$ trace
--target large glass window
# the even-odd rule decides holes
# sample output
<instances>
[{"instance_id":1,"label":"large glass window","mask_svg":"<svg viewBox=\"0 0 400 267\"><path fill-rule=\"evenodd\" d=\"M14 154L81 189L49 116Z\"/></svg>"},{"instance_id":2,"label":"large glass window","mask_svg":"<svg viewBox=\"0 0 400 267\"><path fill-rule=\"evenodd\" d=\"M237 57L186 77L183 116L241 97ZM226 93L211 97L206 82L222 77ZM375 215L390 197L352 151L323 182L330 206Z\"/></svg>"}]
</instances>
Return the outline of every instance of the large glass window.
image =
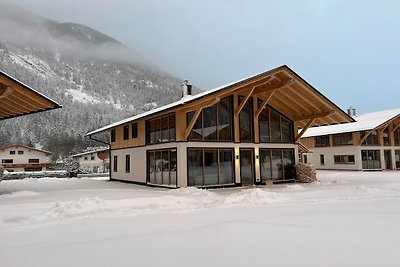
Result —
<instances>
[{"instance_id":1,"label":"large glass window","mask_svg":"<svg viewBox=\"0 0 400 267\"><path fill-rule=\"evenodd\" d=\"M204 186L223 185L230 184L234 183L233 164L234 161L233 156L233 149L204 149L192 148L188 150L188 186Z\"/></svg>"},{"instance_id":2,"label":"large glass window","mask_svg":"<svg viewBox=\"0 0 400 267\"><path fill-rule=\"evenodd\" d=\"M324 135L322 136L316 136L316 147L321 147L330 146L330 140L329 135Z\"/></svg>"},{"instance_id":3,"label":"large glass window","mask_svg":"<svg viewBox=\"0 0 400 267\"><path fill-rule=\"evenodd\" d=\"M289 120L268 106L265 106L258 118L259 120L259 130L260 142L265 142L288 143L293 143L293 123ZM258 99L258 107L261 107L262 101Z\"/></svg>"},{"instance_id":4,"label":"large glass window","mask_svg":"<svg viewBox=\"0 0 400 267\"><path fill-rule=\"evenodd\" d=\"M163 185L170 186L177 186L177 154L176 149L166 149L164 150L157 150L147 151L148 164L147 165L147 182L151 184Z\"/></svg>"},{"instance_id":5,"label":"large glass window","mask_svg":"<svg viewBox=\"0 0 400 267\"><path fill-rule=\"evenodd\" d=\"M342 134L337 134L333 135L333 144L334 146L347 145L351 145L353 144L353 140L352 133L340 133Z\"/></svg>"},{"instance_id":6,"label":"large glass window","mask_svg":"<svg viewBox=\"0 0 400 267\"><path fill-rule=\"evenodd\" d=\"M380 169L381 167L380 151L378 150L363 150L361 151L362 161L362 168L365 169Z\"/></svg>"},{"instance_id":7,"label":"large glass window","mask_svg":"<svg viewBox=\"0 0 400 267\"><path fill-rule=\"evenodd\" d=\"M175 123L175 114L171 114L163 116L157 118L146 121L146 136L147 144L152 144L166 142L175 141L176 136Z\"/></svg>"},{"instance_id":8,"label":"large glass window","mask_svg":"<svg viewBox=\"0 0 400 267\"><path fill-rule=\"evenodd\" d=\"M384 146L388 146L390 145L389 138L389 131L387 127L382 133Z\"/></svg>"},{"instance_id":9,"label":"large glass window","mask_svg":"<svg viewBox=\"0 0 400 267\"><path fill-rule=\"evenodd\" d=\"M373 130L368 136L362 144L363 145L367 146L371 146L378 145L378 138L377 131ZM361 139L363 139L365 135L369 133L369 131L364 131L360 132L360 134Z\"/></svg>"},{"instance_id":10,"label":"large glass window","mask_svg":"<svg viewBox=\"0 0 400 267\"><path fill-rule=\"evenodd\" d=\"M334 155L334 163L337 164L355 164L355 156L353 155Z\"/></svg>"},{"instance_id":11,"label":"large glass window","mask_svg":"<svg viewBox=\"0 0 400 267\"><path fill-rule=\"evenodd\" d=\"M253 129L253 124L254 126L253 119L254 116L253 111L253 99L254 98L250 97L242 109L239 115L240 135L240 141L243 142L253 142L254 138ZM241 102L245 100L243 96L239 96L239 105L241 105Z\"/></svg>"},{"instance_id":12,"label":"large glass window","mask_svg":"<svg viewBox=\"0 0 400 267\"><path fill-rule=\"evenodd\" d=\"M232 141L232 97L228 97L221 100L221 101L214 105L203 109L200 113L188 137L188 141ZM188 127L195 113L193 110L192 112L188 112L186 118Z\"/></svg>"},{"instance_id":13,"label":"large glass window","mask_svg":"<svg viewBox=\"0 0 400 267\"><path fill-rule=\"evenodd\" d=\"M395 161L396 169L400 169L400 150L395 150Z\"/></svg>"},{"instance_id":14,"label":"large glass window","mask_svg":"<svg viewBox=\"0 0 400 267\"><path fill-rule=\"evenodd\" d=\"M264 182L270 179L277 181L287 180L291 180L295 178L294 163L294 149L260 149L260 163L261 181Z\"/></svg>"},{"instance_id":15,"label":"large glass window","mask_svg":"<svg viewBox=\"0 0 400 267\"><path fill-rule=\"evenodd\" d=\"M400 128L399 128L395 130L394 133L394 143L396 146L400 146Z\"/></svg>"}]
</instances>

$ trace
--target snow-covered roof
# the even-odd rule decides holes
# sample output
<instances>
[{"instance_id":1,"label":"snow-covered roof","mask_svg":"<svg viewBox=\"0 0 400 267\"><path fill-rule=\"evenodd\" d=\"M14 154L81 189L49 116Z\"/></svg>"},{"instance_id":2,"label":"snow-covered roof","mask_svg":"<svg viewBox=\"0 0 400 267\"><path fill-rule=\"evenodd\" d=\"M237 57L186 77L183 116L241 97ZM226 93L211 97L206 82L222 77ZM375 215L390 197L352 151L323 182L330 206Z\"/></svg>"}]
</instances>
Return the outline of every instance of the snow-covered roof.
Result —
<instances>
[{"instance_id":1,"label":"snow-covered roof","mask_svg":"<svg viewBox=\"0 0 400 267\"><path fill-rule=\"evenodd\" d=\"M236 84L258 76L263 74L266 72L262 72L255 75L250 76L234 82L227 84L221 86L198 94L194 96L188 95L177 101L167 105L145 112L125 119L106 126L88 133L84 136L89 136L94 134L99 133L123 124L143 118L149 116L153 114L177 107L209 95Z\"/></svg>"},{"instance_id":2,"label":"snow-covered roof","mask_svg":"<svg viewBox=\"0 0 400 267\"><path fill-rule=\"evenodd\" d=\"M308 137L325 135L352 132L371 130L375 129L389 121L397 117L400 117L400 108L396 108L398 109L393 109L376 112L369 113L358 116L355 117L356 122L343 124L331 125L326 126L314 127L310 128L304 133L303 138Z\"/></svg>"},{"instance_id":3,"label":"snow-covered roof","mask_svg":"<svg viewBox=\"0 0 400 267\"><path fill-rule=\"evenodd\" d=\"M13 148L15 147L16 148L25 148L25 149L37 151L48 155L54 154L52 152L36 148L26 146L18 144L12 144L14 145L10 145L0 148L0 150L4 150L3 151L6 149Z\"/></svg>"},{"instance_id":4,"label":"snow-covered roof","mask_svg":"<svg viewBox=\"0 0 400 267\"><path fill-rule=\"evenodd\" d=\"M108 148L102 148L94 150L93 150L80 153L72 155L70 156L74 157L77 157L89 154L94 153L100 152L108 150Z\"/></svg>"},{"instance_id":5,"label":"snow-covered roof","mask_svg":"<svg viewBox=\"0 0 400 267\"><path fill-rule=\"evenodd\" d=\"M325 113L330 112L330 118L337 122L343 123L353 121L351 117L313 87L287 66L283 65L274 69L259 73L222 86L201 93L194 96L188 96L170 104L142 113L108 125L99 129L89 132L84 136L89 136L114 128L118 126L162 112L182 106L205 97L208 97L213 94L221 91L254 82L258 79L266 78L274 74L284 73L285 78L290 77L291 81L295 80L299 84L296 90L303 90L305 87L306 98L309 97L316 101L322 106ZM306 124L305 119L301 120L300 118L310 116L314 116L321 111L313 105L309 105L308 101L303 101L310 110L311 114L302 114L300 110L295 109L290 106L294 101L291 98L290 101L281 101L279 98L279 91L270 99L270 104L273 105L274 100L276 105L279 105L287 110L290 110L291 116L302 124ZM319 125L329 123L324 121L322 116L316 119L314 125Z\"/></svg>"}]
</instances>

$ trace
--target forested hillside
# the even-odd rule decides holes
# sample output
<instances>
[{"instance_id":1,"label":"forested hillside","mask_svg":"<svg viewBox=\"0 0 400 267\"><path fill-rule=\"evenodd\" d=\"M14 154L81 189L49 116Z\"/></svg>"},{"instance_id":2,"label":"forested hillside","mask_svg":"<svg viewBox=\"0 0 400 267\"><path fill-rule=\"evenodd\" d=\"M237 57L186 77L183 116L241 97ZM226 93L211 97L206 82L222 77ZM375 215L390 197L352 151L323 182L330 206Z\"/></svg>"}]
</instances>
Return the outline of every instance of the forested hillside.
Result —
<instances>
[{"instance_id":1,"label":"forested hillside","mask_svg":"<svg viewBox=\"0 0 400 267\"><path fill-rule=\"evenodd\" d=\"M34 114L29 116L1 121L0 126L0 146L17 143L33 146L38 145L47 150L55 152L56 157L78 152L86 146L93 146L99 144L83 137L84 133L123 118L178 100L181 96L180 87L181 80L151 65L136 53L119 42L99 32L82 25L70 23L60 23L36 16L24 10L11 6L0 5L0 69L60 103L64 107L59 110Z\"/></svg>"}]
</instances>

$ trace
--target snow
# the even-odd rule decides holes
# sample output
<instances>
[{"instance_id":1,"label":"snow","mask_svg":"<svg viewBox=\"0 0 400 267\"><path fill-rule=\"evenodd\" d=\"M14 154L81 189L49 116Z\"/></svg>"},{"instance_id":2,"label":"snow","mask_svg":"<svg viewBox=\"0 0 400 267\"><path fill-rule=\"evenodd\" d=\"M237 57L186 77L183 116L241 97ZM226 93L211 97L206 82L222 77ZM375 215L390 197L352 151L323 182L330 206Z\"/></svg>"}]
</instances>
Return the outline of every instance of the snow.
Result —
<instances>
[{"instance_id":1,"label":"snow","mask_svg":"<svg viewBox=\"0 0 400 267\"><path fill-rule=\"evenodd\" d=\"M10 59L17 64L30 70L43 77L44 78L48 78L55 75L54 71L53 71L47 63L37 58L32 55L21 55L10 52Z\"/></svg>"},{"instance_id":2,"label":"snow","mask_svg":"<svg viewBox=\"0 0 400 267\"><path fill-rule=\"evenodd\" d=\"M104 178L80 179L49 178L14 180L8 180L0 182L0 266L204 266L398 266L400 259L398 249L400 214L400 172L346 172L318 171L319 182L312 184L292 184L243 188L233 188L206 190L191 188L169 190L108 181Z\"/></svg>"},{"instance_id":3,"label":"snow","mask_svg":"<svg viewBox=\"0 0 400 267\"><path fill-rule=\"evenodd\" d=\"M73 97L73 101L75 101L87 104L87 103L96 104L101 103L101 100L98 98L94 96L92 96L83 91L75 89L66 89L67 92Z\"/></svg>"},{"instance_id":4,"label":"snow","mask_svg":"<svg viewBox=\"0 0 400 267\"><path fill-rule=\"evenodd\" d=\"M393 109L376 112L368 113L355 117L356 122L333 125L324 126L318 127L314 127L310 128L304 133L303 138L307 137L324 135L341 133L361 131L372 130L377 128L388 121L400 116L400 108L396 108L398 109Z\"/></svg>"}]
</instances>

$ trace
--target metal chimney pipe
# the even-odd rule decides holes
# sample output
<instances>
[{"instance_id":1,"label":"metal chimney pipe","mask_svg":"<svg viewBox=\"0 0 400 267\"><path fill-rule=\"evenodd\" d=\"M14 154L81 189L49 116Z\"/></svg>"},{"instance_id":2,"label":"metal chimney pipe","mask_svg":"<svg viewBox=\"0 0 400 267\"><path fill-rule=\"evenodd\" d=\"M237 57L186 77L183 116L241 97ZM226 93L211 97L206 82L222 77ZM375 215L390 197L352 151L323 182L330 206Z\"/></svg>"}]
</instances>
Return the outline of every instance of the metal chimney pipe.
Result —
<instances>
[{"instance_id":1,"label":"metal chimney pipe","mask_svg":"<svg viewBox=\"0 0 400 267\"><path fill-rule=\"evenodd\" d=\"M356 116L356 109L351 106L349 106L351 107L347 109L347 112L349 116L354 117Z\"/></svg>"},{"instance_id":2,"label":"metal chimney pipe","mask_svg":"<svg viewBox=\"0 0 400 267\"><path fill-rule=\"evenodd\" d=\"M191 96L192 94L192 84L191 86L188 82L188 80L184 80L183 84L181 84L182 90L182 98L187 96Z\"/></svg>"}]
</instances>

